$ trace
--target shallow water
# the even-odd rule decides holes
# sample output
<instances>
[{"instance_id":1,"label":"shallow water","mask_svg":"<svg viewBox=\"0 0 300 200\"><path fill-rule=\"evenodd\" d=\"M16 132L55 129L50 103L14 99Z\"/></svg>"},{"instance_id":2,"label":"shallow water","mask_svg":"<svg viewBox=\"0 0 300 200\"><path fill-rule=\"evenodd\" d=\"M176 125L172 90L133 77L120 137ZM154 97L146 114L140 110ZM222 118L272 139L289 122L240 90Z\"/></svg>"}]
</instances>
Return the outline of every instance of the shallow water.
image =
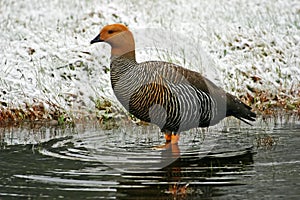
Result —
<instances>
[{"instance_id":1,"label":"shallow water","mask_svg":"<svg viewBox=\"0 0 300 200\"><path fill-rule=\"evenodd\" d=\"M300 139L300 125L299 120L292 119L284 121L274 120L259 121L252 127L230 120L214 128L202 130L194 130L180 134L180 144L156 148L164 143L164 137L155 126L139 126L128 124L113 130L103 130L97 125L78 125L74 128L41 127L0 129L0 174L0 199L8 199L23 198L28 199L45 198L56 199L60 198L73 199L300 199L299 189L300 155L299 147Z\"/></svg>"}]
</instances>

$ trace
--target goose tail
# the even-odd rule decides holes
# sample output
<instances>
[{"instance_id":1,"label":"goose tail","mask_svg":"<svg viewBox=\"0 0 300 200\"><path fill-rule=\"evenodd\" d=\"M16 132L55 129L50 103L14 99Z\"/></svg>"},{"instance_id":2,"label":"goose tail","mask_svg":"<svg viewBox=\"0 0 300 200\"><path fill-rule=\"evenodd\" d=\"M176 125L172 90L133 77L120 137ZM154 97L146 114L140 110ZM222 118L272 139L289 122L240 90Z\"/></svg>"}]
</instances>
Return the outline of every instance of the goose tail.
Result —
<instances>
[{"instance_id":1,"label":"goose tail","mask_svg":"<svg viewBox=\"0 0 300 200\"><path fill-rule=\"evenodd\" d=\"M238 99L234 96L228 93L226 94L227 98L227 105L226 116L233 116L238 119L249 125L253 125L248 121L255 121L256 115L255 113L251 111L251 107L245 104Z\"/></svg>"}]
</instances>

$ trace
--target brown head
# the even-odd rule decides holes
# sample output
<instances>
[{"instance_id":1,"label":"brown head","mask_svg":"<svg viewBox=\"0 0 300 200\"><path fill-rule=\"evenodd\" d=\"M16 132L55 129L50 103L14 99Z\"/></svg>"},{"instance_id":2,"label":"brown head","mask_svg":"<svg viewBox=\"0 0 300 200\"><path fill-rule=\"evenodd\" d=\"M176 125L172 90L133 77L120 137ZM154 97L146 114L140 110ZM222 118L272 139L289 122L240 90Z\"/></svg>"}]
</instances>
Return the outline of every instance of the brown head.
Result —
<instances>
[{"instance_id":1,"label":"brown head","mask_svg":"<svg viewBox=\"0 0 300 200\"><path fill-rule=\"evenodd\" d=\"M105 42L111 45L112 49L111 52L112 56L119 56L132 52L134 53L135 47L134 39L132 34L126 26L122 24L110 24L112 25L107 25L101 29L100 33L90 42L91 44L99 42Z\"/></svg>"}]
</instances>

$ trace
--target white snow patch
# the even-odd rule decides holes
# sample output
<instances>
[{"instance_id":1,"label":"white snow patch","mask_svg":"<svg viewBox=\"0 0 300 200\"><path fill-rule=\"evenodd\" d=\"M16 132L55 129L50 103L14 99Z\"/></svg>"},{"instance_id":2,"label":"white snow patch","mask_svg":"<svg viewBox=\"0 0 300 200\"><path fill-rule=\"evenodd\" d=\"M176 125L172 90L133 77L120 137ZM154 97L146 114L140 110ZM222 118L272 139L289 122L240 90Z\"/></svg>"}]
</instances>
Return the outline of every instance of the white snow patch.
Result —
<instances>
[{"instance_id":1,"label":"white snow patch","mask_svg":"<svg viewBox=\"0 0 300 200\"><path fill-rule=\"evenodd\" d=\"M217 64L221 73L222 86L229 92L239 94L247 92L247 86L276 93L286 88L286 95L299 94L300 76L300 2L296 0L261 1L257 0L251 1L242 0L224 1L205 0L196 2L180 0L160 1L133 0L129 1L119 0L114 1L84 0L56 0L52 1L40 0L30 0L18 1L2 0L0 4L0 65L0 102L5 102L14 106L19 106L26 102L32 103L33 99L46 100L56 103L67 110L78 109L89 110L94 108L93 100L103 96L110 99L118 105L111 88L108 74L104 69L109 66L110 50L107 44L89 46L89 41L94 38L102 26L112 23L125 23L131 28L152 27L170 30L195 39L212 58ZM250 76L259 76L262 83L252 82Z\"/></svg>"}]
</instances>

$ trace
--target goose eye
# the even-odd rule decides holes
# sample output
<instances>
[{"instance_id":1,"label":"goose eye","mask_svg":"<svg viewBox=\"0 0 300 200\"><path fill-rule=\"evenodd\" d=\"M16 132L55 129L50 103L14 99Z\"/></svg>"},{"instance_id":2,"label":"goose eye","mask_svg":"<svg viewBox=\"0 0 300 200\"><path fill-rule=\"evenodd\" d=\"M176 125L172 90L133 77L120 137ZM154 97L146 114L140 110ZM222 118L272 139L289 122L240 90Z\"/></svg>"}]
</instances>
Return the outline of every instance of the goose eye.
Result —
<instances>
[{"instance_id":1,"label":"goose eye","mask_svg":"<svg viewBox=\"0 0 300 200\"><path fill-rule=\"evenodd\" d=\"M114 31L112 30L108 30L108 34L112 34Z\"/></svg>"}]
</instances>

